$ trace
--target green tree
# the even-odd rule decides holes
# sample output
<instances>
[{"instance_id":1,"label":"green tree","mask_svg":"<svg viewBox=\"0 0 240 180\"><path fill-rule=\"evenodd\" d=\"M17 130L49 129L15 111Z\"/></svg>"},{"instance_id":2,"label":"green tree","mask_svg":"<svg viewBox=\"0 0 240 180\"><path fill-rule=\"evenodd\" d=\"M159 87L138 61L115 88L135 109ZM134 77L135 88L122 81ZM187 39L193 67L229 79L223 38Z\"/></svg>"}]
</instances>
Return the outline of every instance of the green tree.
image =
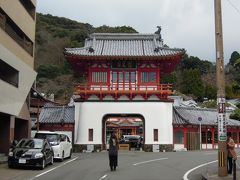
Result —
<instances>
[{"instance_id":1,"label":"green tree","mask_svg":"<svg viewBox=\"0 0 240 180\"><path fill-rule=\"evenodd\" d=\"M208 83L205 87L205 93L204 97L207 97L209 99L216 99L217 95L217 90L216 86L213 86L209 84Z\"/></svg>"},{"instance_id":2,"label":"green tree","mask_svg":"<svg viewBox=\"0 0 240 180\"><path fill-rule=\"evenodd\" d=\"M240 54L236 51L234 51L231 55L229 62L229 65L230 63L233 67L234 65L236 61L236 60L240 58Z\"/></svg>"},{"instance_id":3,"label":"green tree","mask_svg":"<svg viewBox=\"0 0 240 180\"><path fill-rule=\"evenodd\" d=\"M167 84L165 83L175 84L176 82L177 77L176 76L176 72L175 71L170 74L163 74L161 77L161 84Z\"/></svg>"},{"instance_id":4,"label":"green tree","mask_svg":"<svg viewBox=\"0 0 240 180\"><path fill-rule=\"evenodd\" d=\"M234 64L234 67L238 70L240 70L240 58L236 60Z\"/></svg>"},{"instance_id":5,"label":"green tree","mask_svg":"<svg viewBox=\"0 0 240 180\"><path fill-rule=\"evenodd\" d=\"M188 70L184 70L182 76L181 91L186 94L191 95L191 94L195 96L195 99L200 100L202 100L204 95L204 87L199 70L197 69L190 69Z\"/></svg>"},{"instance_id":6,"label":"green tree","mask_svg":"<svg viewBox=\"0 0 240 180\"><path fill-rule=\"evenodd\" d=\"M236 109L230 116L231 119L239 120L240 122L240 109Z\"/></svg>"},{"instance_id":7,"label":"green tree","mask_svg":"<svg viewBox=\"0 0 240 180\"><path fill-rule=\"evenodd\" d=\"M227 99L231 99L235 97L234 96L232 89L232 86L230 85L226 85L225 88L226 97Z\"/></svg>"},{"instance_id":8,"label":"green tree","mask_svg":"<svg viewBox=\"0 0 240 180\"><path fill-rule=\"evenodd\" d=\"M182 70L189 69L197 69L199 70L201 74L211 72L214 68L213 64L210 62L205 60L201 60L197 57L191 56L189 57L186 53L180 65L180 69Z\"/></svg>"},{"instance_id":9,"label":"green tree","mask_svg":"<svg viewBox=\"0 0 240 180\"><path fill-rule=\"evenodd\" d=\"M52 79L56 77L60 74L60 70L58 66L49 64L45 64L47 65L40 65L37 70L38 74L37 76L38 80L40 78L45 78Z\"/></svg>"}]
</instances>

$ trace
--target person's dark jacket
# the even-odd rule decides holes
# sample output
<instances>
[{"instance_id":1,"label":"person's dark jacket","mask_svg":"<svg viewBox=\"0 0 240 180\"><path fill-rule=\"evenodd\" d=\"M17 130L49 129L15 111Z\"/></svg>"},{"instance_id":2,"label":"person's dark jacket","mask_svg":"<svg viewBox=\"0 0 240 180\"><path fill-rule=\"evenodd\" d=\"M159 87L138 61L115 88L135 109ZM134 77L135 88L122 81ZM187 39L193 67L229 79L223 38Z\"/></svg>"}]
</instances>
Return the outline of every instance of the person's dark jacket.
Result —
<instances>
[{"instance_id":1,"label":"person's dark jacket","mask_svg":"<svg viewBox=\"0 0 240 180\"><path fill-rule=\"evenodd\" d=\"M110 138L109 141L109 155L112 156L117 156L118 154L118 142L117 138L112 139L114 138Z\"/></svg>"}]
</instances>

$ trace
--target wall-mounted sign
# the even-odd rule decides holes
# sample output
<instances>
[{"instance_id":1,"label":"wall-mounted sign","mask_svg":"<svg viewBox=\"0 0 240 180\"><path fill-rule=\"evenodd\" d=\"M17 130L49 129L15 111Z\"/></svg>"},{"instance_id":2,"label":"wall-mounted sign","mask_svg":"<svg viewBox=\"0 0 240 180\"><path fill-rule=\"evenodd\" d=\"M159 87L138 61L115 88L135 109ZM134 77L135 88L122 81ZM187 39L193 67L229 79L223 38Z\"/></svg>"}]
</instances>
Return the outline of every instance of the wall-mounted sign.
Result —
<instances>
[{"instance_id":1,"label":"wall-mounted sign","mask_svg":"<svg viewBox=\"0 0 240 180\"><path fill-rule=\"evenodd\" d=\"M128 60L120 60L116 61L112 61L112 69L133 69L137 67L137 65L136 61Z\"/></svg>"}]
</instances>

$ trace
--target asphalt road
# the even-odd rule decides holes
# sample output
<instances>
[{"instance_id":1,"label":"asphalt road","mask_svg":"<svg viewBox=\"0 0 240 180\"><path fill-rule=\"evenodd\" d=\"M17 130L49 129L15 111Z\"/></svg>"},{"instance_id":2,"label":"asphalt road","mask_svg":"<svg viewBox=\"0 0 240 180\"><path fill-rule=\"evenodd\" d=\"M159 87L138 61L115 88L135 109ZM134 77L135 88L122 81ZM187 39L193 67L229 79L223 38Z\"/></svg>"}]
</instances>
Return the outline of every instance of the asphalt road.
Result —
<instances>
[{"instance_id":1,"label":"asphalt road","mask_svg":"<svg viewBox=\"0 0 240 180\"><path fill-rule=\"evenodd\" d=\"M19 180L25 179L44 180L116 180L182 180L184 176L189 180L201 180L201 174L210 170L209 166L217 166L216 162L201 167L194 170L190 170L202 164L214 161L217 159L217 151L201 151L179 152L165 152L157 153L126 151L121 151L119 154L119 159L118 166L116 171L110 171L108 164L108 156L107 152L93 153L84 153L74 154L71 160L67 159L63 162L55 162L54 165L47 166L44 170L33 170L29 168L12 169L8 169L6 165L0 165L0 180L6 180L10 179Z\"/></svg>"}]
</instances>

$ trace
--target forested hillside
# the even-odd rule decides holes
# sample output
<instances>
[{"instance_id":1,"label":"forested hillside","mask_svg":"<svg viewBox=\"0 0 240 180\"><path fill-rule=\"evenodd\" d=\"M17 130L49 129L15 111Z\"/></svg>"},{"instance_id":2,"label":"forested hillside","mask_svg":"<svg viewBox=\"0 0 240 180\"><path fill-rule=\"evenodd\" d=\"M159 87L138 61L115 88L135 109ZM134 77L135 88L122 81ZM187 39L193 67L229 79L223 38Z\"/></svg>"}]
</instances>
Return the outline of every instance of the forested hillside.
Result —
<instances>
[{"instance_id":1,"label":"forested hillside","mask_svg":"<svg viewBox=\"0 0 240 180\"><path fill-rule=\"evenodd\" d=\"M78 75L72 72L71 68L64 57L63 52L64 48L69 47L82 47L84 44L85 38L87 38L89 34L96 32L127 33L137 33L137 31L131 27L124 26L118 27L110 27L105 25L96 28L89 24L80 23L66 18L40 14L37 14L36 33L35 60L35 68L38 73L37 82L37 89L47 95L54 94L56 100L62 103L68 102L73 92L74 83L75 85L79 80Z\"/></svg>"},{"instance_id":2,"label":"forested hillside","mask_svg":"<svg viewBox=\"0 0 240 180\"><path fill-rule=\"evenodd\" d=\"M68 64L63 55L63 51L65 47L80 47L84 45L84 40L90 34L96 32L127 33L137 33L137 31L131 27L124 26L118 27L111 27L104 25L100 27L94 27L91 25L78 22L65 18L49 15L37 14L35 61L35 68L38 73L37 82L37 87L39 91L48 95L53 93L57 101L64 103L68 102L72 94L74 85L78 82L80 77L72 71L70 66ZM185 94L199 101L202 101L204 97L211 99L216 99L216 93L215 64L206 60L202 60L197 57L186 55L183 60L172 74L163 76L161 80L162 83L174 83L175 94ZM233 98L240 97L240 56L238 52L234 50L228 64L225 69L226 71L226 98Z\"/></svg>"}]
</instances>

